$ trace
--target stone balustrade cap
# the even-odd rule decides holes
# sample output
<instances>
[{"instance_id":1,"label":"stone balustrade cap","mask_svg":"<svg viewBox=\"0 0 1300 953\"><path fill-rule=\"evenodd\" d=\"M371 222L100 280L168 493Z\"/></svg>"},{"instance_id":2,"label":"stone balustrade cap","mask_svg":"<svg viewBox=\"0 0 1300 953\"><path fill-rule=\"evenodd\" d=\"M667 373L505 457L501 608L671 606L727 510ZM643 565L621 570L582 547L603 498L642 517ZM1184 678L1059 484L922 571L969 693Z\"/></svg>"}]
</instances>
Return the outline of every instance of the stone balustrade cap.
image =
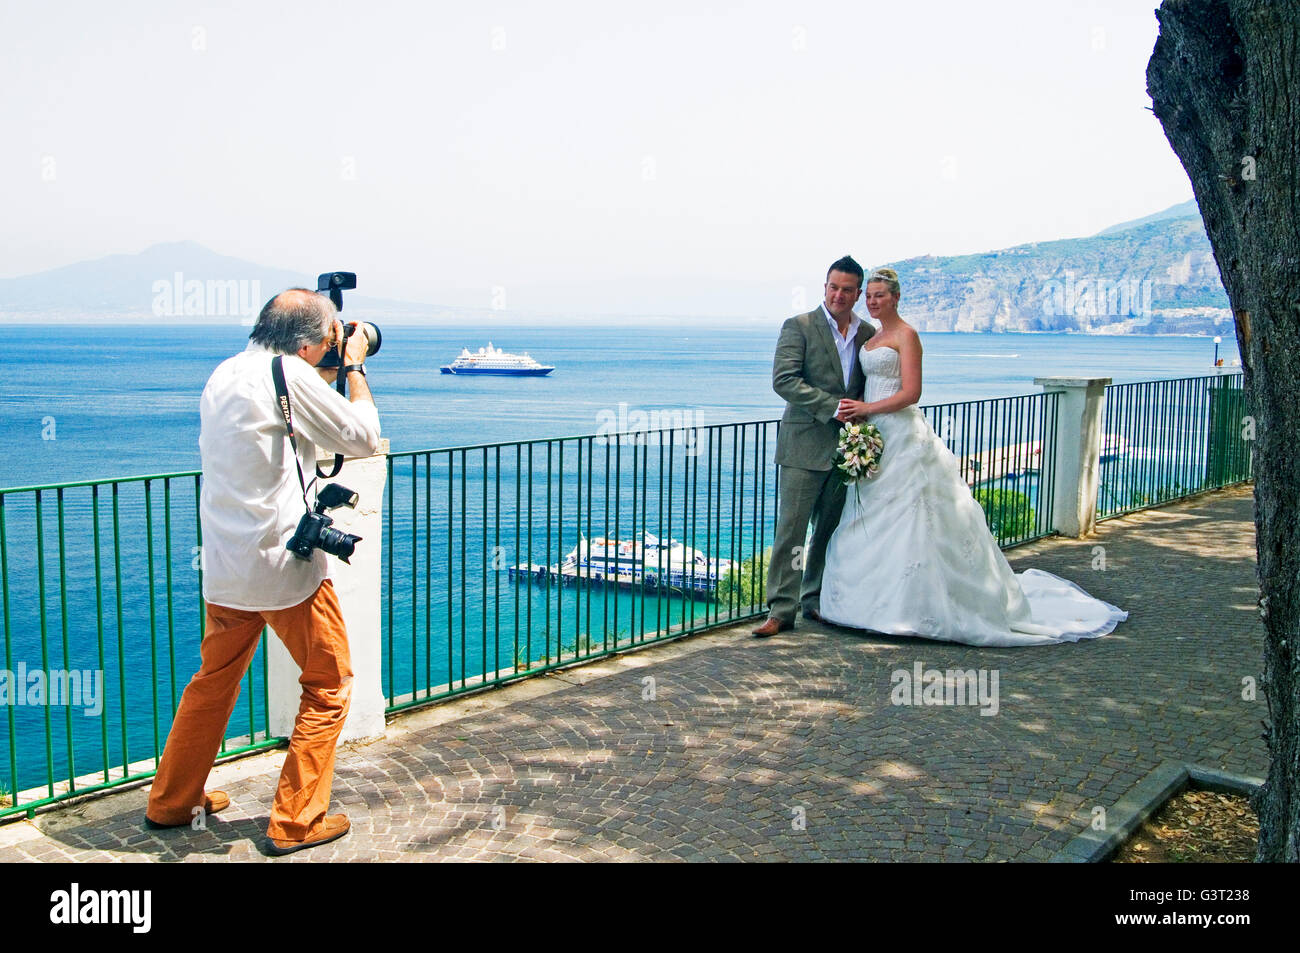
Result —
<instances>
[{"instance_id":1,"label":"stone balustrade cap","mask_svg":"<svg viewBox=\"0 0 1300 953\"><path fill-rule=\"evenodd\" d=\"M376 453L368 457L360 457L344 456L345 462L355 460L372 459L378 457L386 457L390 452L389 438L381 438ZM335 453L320 447L316 447L317 455L317 462L321 464L332 463Z\"/></svg>"},{"instance_id":2,"label":"stone balustrade cap","mask_svg":"<svg viewBox=\"0 0 1300 953\"><path fill-rule=\"evenodd\" d=\"M1082 387L1094 385L1106 386L1112 384L1112 378L1106 377L1078 377L1054 376L1052 377L1038 377L1034 379L1034 384L1040 386L1075 387Z\"/></svg>"}]
</instances>

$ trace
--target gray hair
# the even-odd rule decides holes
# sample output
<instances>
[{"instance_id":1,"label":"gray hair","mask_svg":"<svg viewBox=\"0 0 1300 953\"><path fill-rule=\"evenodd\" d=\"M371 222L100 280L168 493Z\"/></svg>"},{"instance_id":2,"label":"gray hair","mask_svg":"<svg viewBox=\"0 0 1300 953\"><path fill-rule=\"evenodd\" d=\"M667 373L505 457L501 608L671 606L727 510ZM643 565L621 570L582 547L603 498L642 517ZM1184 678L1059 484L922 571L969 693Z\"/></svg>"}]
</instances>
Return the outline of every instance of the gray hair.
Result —
<instances>
[{"instance_id":1,"label":"gray hair","mask_svg":"<svg viewBox=\"0 0 1300 953\"><path fill-rule=\"evenodd\" d=\"M302 346L318 344L331 334L333 322L338 312L328 298L304 288L291 288L268 301L261 311L250 335L250 340L280 354L296 354Z\"/></svg>"}]
</instances>

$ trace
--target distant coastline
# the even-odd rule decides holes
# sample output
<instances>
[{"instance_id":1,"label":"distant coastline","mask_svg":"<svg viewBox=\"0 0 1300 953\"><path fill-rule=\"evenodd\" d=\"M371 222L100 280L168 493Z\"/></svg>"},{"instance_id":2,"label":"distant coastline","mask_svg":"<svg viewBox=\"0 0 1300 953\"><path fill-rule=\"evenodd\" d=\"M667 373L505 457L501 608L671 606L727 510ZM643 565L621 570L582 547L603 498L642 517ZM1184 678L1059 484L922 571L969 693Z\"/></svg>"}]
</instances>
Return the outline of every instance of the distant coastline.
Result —
<instances>
[{"instance_id":1,"label":"distant coastline","mask_svg":"<svg viewBox=\"0 0 1300 953\"><path fill-rule=\"evenodd\" d=\"M497 314L490 330L571 329L606 325L616 319L621 327L640 330L664 328L698 328L702 330L754 330L770 326L774 334L789 316L744 318L614 315L586 320L516 315L505 318ZM215 328L251 328L251 323L196 318L177 321L130 319L114 316L32 320L30 315L14 316L0 314L0 326L16 328L35 328L52 326L71 327L174 328L194 327ZM974 337L996 337L1060 335L1106 338L1138 337L1143 338L1211 338L1218 335L1235 341L1235 328L1229 327L1221 330L1165 332L1079 330L1074 328L1055 330L991 330L921 329L923 335L968 335ZM356 316L395 326L414 328L463 329L470 335L483 334L488 329L476 318L420 320L385 315L383 311L357 310Z\"/></svg>"}]
</instances>

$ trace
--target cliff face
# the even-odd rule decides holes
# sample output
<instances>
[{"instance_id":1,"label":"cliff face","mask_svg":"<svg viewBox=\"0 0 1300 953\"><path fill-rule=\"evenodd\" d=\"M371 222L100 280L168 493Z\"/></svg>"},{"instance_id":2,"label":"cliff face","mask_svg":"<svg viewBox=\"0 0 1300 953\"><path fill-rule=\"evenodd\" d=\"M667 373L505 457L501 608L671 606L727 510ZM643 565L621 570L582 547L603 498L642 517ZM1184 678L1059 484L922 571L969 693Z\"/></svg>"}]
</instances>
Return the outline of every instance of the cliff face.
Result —
<instances>
[{"instance_id":1,"label":"cliff face","mask_svg":"<svg viewBox=\"0 0 1300 953\"><path fill-rule=\"evenodd\" d=\"M922 331L1073 331L1097 333L1232 333L1231 312L1200 217L1191 205L1190 215L1120 226L1092 237L1030 244L981 254L940 258L929 255L892 264L898 272L904 295L899 310Z\"/></svg>"}]
</instances>

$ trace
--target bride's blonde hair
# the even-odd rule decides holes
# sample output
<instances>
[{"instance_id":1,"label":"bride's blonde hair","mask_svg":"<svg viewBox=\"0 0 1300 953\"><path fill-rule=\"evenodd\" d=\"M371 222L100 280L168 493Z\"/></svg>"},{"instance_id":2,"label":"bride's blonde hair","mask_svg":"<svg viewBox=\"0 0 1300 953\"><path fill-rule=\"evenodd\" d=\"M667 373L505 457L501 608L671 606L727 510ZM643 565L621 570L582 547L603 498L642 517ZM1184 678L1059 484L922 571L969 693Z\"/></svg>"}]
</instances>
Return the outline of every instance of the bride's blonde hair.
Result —
<instances>
[{"instance_id":1,"label":"bride's blonde hair","mask_svg":"<svg viewBox=\"0 0 1300 953\"><path fill-rule=\"evenodd\" d=\"M866 283L877 282L885 283L889 288L891 294L897 295L901 295L901 289L896 270L881 267L873 270L866 279Z\"/></svg>"}]
</instances>

